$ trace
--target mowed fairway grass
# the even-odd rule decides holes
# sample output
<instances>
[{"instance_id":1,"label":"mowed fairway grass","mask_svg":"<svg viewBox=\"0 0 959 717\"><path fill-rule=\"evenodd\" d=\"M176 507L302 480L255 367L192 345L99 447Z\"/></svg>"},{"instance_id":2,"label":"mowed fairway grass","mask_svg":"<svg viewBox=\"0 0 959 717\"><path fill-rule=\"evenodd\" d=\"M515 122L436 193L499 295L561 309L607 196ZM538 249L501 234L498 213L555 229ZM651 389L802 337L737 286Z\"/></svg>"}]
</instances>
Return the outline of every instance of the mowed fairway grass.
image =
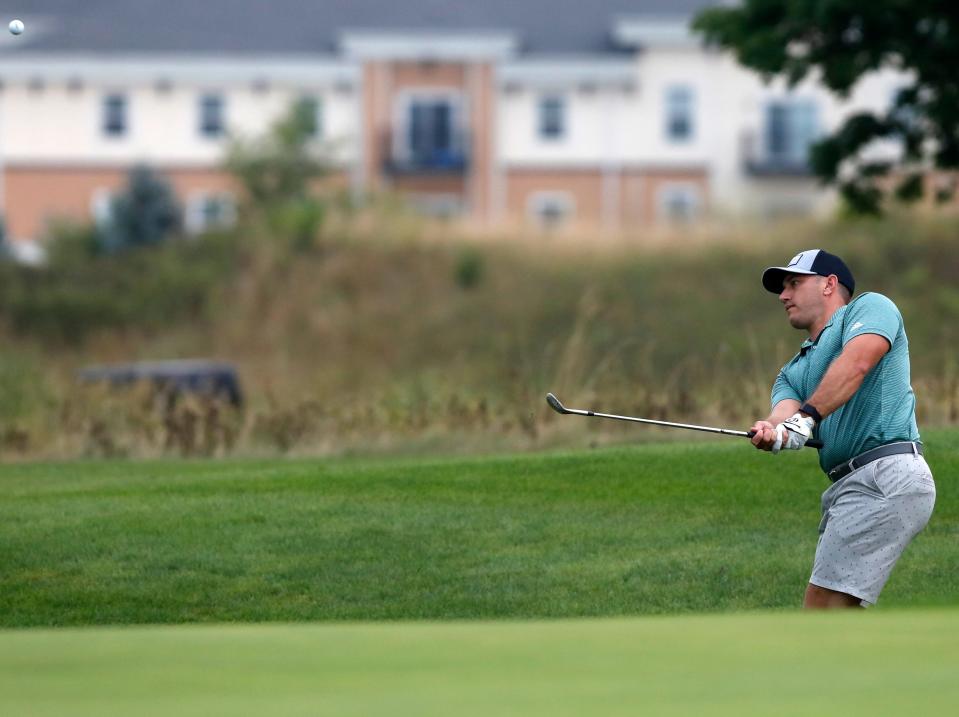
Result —
<instances>
[{"instance_id":1,"label":"mowed fairway grass","mask_svg":"<svg viewBox=\"0 0 959 717\"><path fill-rule=\"evenodd\" d=\"M790 608L800 605L817 539L820 493L827 485L812 450L774 456L755 451L743 439L718 442L659 444L587 452L448 460L335 460L248 462L85 462L57 465L6 465L0 471L0 627L68 626L190 622L542 618ZM904 555L878 606L953 605L959 593L959 508L955 490L959 464L959 433L939 432L926 436L929 459L938 480L939 492L934 518Z\"/></svg>"},{"instance_id":2,"label":"mowed fairway grass","mask_svg":"<svg viewBox=\"0 0 959 717\"><path fill-rule=\"evenodd\" d=\"M574 620L538 622L192 626L0 631L0 711L3 715L120 717L143 716L333 715L337 717L400 716L470 716L661 715L803 715L950 715L959 703L956 636L959 631L959 611L884 611L865 613L823 614L782 613Z\"/></svg>"},{"instance_id":3,"label":"mowed fairway grass","mask_svg":"<svg viewBox=\"0 0 959 717\"><path fill-rule=\"evenodd\" d=\"M461 460L88 463L0 466L0 715L534 715L951 714L959 700L959 609L959 519L955 487L959 458L959 433L931 432L925 441L940 489L935 517L905 555L878 607L867 612L804 614L798 610L817 536L819 494L825 485L812 451L775 457L755 452L742 440L641 446L574 453Z\"/></svg>"}]
</instances>

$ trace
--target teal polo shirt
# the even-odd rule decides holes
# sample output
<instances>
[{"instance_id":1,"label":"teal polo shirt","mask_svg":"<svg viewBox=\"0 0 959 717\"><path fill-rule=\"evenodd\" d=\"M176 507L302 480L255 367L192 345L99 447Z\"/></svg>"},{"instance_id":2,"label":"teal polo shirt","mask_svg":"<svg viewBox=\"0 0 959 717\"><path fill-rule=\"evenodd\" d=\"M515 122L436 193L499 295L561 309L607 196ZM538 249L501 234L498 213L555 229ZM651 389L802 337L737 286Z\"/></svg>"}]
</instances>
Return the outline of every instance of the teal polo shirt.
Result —
<instances>
[{"instance_id":1,"label":"teal polo shirt","mask_svg":"<svg viewBox=\"0 0 959 717\"><path fill-rule=\"evenodd\" d=\"M817 338L804 340L799 352L780 370L771 392L772 407L784 399L793 399L803 403L811 397L832 362L842 351L846 343L857 336L868 333L882 335L890 344L890 349L866 377L860 387L847 403L825 418L816 428L813 434L825 443L819 454L820 465L825 472L872 448L899 441L920 441L915 415L915 398L910 382L910 362L908 352L908 343L900 311L891 300L879 293L864 293L835 312Z\"/></svg>"}]
</instances>

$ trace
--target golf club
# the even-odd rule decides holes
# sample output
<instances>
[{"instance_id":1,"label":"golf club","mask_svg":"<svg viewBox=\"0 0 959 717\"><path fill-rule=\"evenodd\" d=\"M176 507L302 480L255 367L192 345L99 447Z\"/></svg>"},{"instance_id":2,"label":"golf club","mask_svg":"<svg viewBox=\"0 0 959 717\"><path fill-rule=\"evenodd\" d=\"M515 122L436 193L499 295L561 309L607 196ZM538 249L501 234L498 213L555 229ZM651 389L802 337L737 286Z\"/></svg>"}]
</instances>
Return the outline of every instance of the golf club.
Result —
<instances>
[{"instance_id":1,"label":"golf club","mask_svg":"<svg viewBox=\"0 0 959 717\"><path fill-rule=\"evenodd\" d=\"M750 438L755 434L750 432L680 423L602 413L591 411L566 408L553 393L548 393L546 399L551 408L561 414L571 414L598 417L667 427L687 429ZM823 442L812 439L806 442L805 446L819 449L823 447Z\"/></svg>"}]
</instances>

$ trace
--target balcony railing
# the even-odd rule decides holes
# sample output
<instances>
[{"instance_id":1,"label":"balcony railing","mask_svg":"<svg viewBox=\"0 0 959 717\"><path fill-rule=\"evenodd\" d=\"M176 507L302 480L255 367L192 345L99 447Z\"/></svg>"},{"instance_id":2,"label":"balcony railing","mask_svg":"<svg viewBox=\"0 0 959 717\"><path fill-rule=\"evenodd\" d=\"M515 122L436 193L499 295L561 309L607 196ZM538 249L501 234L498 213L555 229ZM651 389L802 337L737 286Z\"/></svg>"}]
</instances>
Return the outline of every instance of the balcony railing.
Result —
<instances>
[{"instance_id":1,"label":"balcony railing","mask_svg":"<svg viewBox=\"0 0 959 717\"><path fill-rule=\"evenodd\" d=\"M384 148L384 169L391 174L464 174L469 166L469 138L467 132L461 131L454 134L448 147L426 147L410 148L399 132L388 133L384 136L382 144Z\"/></svg>"}]
</instances>

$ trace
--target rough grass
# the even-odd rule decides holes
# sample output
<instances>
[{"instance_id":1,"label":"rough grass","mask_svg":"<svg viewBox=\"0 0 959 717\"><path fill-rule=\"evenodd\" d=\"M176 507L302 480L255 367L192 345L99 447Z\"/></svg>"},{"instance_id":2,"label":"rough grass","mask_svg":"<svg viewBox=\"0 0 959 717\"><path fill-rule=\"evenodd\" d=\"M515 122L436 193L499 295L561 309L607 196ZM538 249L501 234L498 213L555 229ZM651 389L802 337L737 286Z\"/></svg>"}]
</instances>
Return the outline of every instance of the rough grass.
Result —
<instances>
[{"instance_id":1,"label":"rough grass","mask_svg":"<svg viewBox=\"0 0 959 717\"><path fill-rule=\"evenodd\" d=\"M578 715L788 715L837 714L868 717L905 714L944 715L953 712L959 698L959 683L955 678L957 611L886 611L863 614L751 614L521 623L225 626L64 630L0 631L0 712L9 715L56 716L239 715L440 716L520 715L524 717Z\"/></svg>"},{"instance_id":2,"label":"rough grass","mask_svg":"<svg viewBox=\"0 0 959 717\"><path fill-rule=\"evenodd\" d=\"M147 457L182 454L321 455L362 452L515 450L619 441L636 431L611 424L586 428L557 419L542 402L549 390L571 405L620 413L718 425L748 425L768 409L769 388L777 369L794 353L803 336L789 327L775 298L759 287L759 271L801 249L819 245L843 255L854 268L861 290L883 290L901 306L909 336L920 426L959 423L959 363L952 348L959 339L959 252L955 251L956 220L896 216L877 221L727 229L702 235L674 234L668 244L642 234L608 245L599 237L505 237L498 241L464 240L449 232L431 242L387 215L364 231L356 226L329 227L316 243L297 252L264 236L212 239L199 265L195 247L113 257L82 269L69 262L61 275L0 280L0 458ZM143 395L85 391L76 385L75 371L86 364L200 356L236 362L249 400L240 417L189 406L171 416ZM43 333L45 325L79 327L72 313L80 306L93 326L66 345ZM36 315L36 322L25 324L15 307ZM62 300L65 285L85 300ZM25 294L10 297L13 285L22 285ZM97 306L86 304L95 286Z\"/></svg>"},{"instance_id":3,"label":"rough grass","mask_svg":"<svg viewBox=\"0 0 959 717\"><path fill-rule=\"evenodd\" d=\"M0 466L0 624L6 627L238 621L368 620L533 618L793 608L800 603L817 537L819 494L826 486L812 451L775 457L757 452L739 439L728 441L655 445L572 453L459 460L220 462L92 462ZM926 434L929 459L939 483L939 501L931 524L909 549L888 585L879 606L954 604L959 582L955 478L959 464L959 436L952 431Z\"/></svg>"}]
</instances>

